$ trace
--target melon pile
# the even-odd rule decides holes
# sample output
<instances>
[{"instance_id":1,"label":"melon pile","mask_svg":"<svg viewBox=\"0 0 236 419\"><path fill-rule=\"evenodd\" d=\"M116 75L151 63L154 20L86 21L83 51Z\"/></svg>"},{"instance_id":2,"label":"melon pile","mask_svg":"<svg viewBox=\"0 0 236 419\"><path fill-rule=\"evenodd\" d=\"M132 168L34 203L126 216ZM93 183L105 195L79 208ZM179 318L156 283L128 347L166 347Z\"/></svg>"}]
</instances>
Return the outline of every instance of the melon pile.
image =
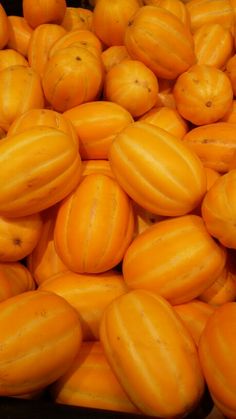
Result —
<instances>
[{"instance_id":1,"label":"melon pile","mask_svg":"<svg viewBox=\"0 0 236 419\"><path fill-rule=\"evenodd\" d=\"M22 0L23 16L9 16L0 4L0 346L0 396L36 398L47 390L54 402L166 418L183 418L198 406L207 387L217 409L228 418L236 418L236 103L236 2L232 0L92 0L88 7L68 7L65 0Z\"/></svg>"}]
</instances>

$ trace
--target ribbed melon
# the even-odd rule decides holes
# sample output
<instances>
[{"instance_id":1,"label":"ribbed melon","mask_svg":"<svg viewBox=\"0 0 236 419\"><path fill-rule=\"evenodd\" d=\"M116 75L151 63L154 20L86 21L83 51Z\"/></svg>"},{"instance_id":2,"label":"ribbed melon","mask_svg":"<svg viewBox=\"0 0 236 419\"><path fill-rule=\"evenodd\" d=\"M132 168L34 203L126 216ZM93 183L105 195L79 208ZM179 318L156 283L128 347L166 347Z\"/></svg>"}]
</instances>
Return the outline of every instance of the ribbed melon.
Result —
<instances>
[{"instance_id":1,"label":"ribbed melon","mask_svg":"<svg viewBox=\"0 0 236 419\"><path fill-rule=\"evenodd\" d=\"M128 287L124 281L123 275L114 270L110 270L103 273L97 274L77 274L71 271L63 272L52 276L42 283L39 287L39 289L49 291L59 295L67 300L69 304L77 310L80 318L83 334L83 340L99 340L99 328L101 319L106 306L114 299L128 291Z\"/></svg>"},{"instance_id":2,"label":"ribbed melon","mask_svg":"<svg viewBox=\"0 0 236 419\"><path fill-rule=\"evenodd\" d=\"M236 340L234 331L236 322L236 302L231 302L223 305L216 310L209 319L201 337L199 347L199 356L205 379L212 397L216 405L226 417L233 418L236 416L236 400L235 396L236 392L236 376L234 367L236 359Z\"/></svg>"},{"instance_id":3,"label":"ribbed melon","mask_svg":"<svg viewBox=\"0 0 236 419\"><path fill-rule=\"evenodd\" d=\"M123 261L123 270L124 278L129 288L134 289L147 289L161 295L173 304L179 304L190 301L199 295L216 280L218 275L221 273L226 261L226 253L224 248L214 241L208 232L201 217L194 215L188 215L181 217L173 218L158 222L149 227L142 233L133 240L125 254Z\"/></svg>"},{"instance_id":4,"label":"ribbed melon","mask_svg":"<svg viewBox=\"0 0 236 419\"><path fill-rule=\"evenodd\" d=\"M192 338L172 307L160 296L145 290L135 290L115 299L107 308L102 319L100 331L100 338L104 348L106 356L111 366L130 399L143 413L159 417L172 417L181 416L192 410L200 400L204 387L204 381L201 371L196 348Z\"/></svg>"},{"instance_id":5,"label":"ribbed melon","mask_svg":"<svg viewBox=\"0 0 236 419\"><path fill-rule=\"evenodd\" d=\"M134 224L134 219L131 201L117 182L109 176L97 173L86 176L72 193L64 200L60 204L56 222L54 237L56 249L62 260L70 270L79 273L97 273L104 272L116 266L122 259L126 250L133 238Z\"/></svg>"},{"instance_id":6,"label":"ribbed melon","mask_svg":"<svg viewBox=\"0 0 236 419\"><path fill-rule=\"evenodd\" d=\"M146 122L138 121L125 128L116 137L111 145L109 152L109 159L113 173L121 186L133 200L146 209L154 214L172 216L183 215L191 211L201 202L206 190L206 177L203 166L198 157L189 148L184 145L182 141L160 128Z\"/></svg>"},{"instance_id":7,"label":"ribbed melon","mask_svg":"<svg viewBox=\"0 0 236 419\"><path fill-rule=\"evenodd\" d=\"M189 331L193 338L197 346L198 346L201 335L204 329L209 318L214 311L213 307L205 302L195 299L187 303L175 305L174 308L176 312L180 317L183 321L186 327Z\"/></svg>"},{"instance_id":8,"label":"ribbed melon","mask_svg":"<svg viewBox=\"0 0 236 419\"><path fill-rule=\"evenodd\" d=\"M184 143L195 153L196 153L201 160L204 166L215 170L220 173L228 172L232 163L236 149L236 125L229 122L217 122L215 123L193 128L183 138Z\"/></svg>"},{"instance_id":9,"label":"ribbed melon","mask_svg":"<svg viewBox=\"0 0 236 419\"><path fill-rule=\"evenodd\" d=\"M195 61L193 38L188 28L179 18L169 11L162 7L148 5L140 8L131 18L126 30L124 43L131 57L142 62L146 65L159 77L169 79L175 79L180 74L187 70Z\"/></svg>"},{"instance_id":10,"label":"ribbed melon","mask_svg":"<svg viewBox=\"0 0 236 419\"><path fill-rule=\"evenodd\" d=\"M107 360L101 343L99 341L95 342L83 342L76 358L69 370L58 380L52 385L51 390L54 400L59 403L83 407L88 407L98 409L103 409L121 412L138 413L138 410L130 401L115 375Z\"/></svg>"},{"instance_id":11,"label":"ribbed melon","mask_svg":"<svg viewBox=\"0 0 236 419\"><path fill-rule=\"evenodd\" d=\"M77 312L62 298L50 292L42 291L36 291L26 292L10 298L0 304L0 320L1 324L0 337L1 346L0 357L0 395L5 396L22 394L42 389L53 382L66 372L76 356L80 346L82 337L81 328Z\"/></svg>"},{"instance_id":12,"label":"ribbed melon","mask_svg":"<svg viewBox=\"0 0 236 419\"><path fill-rule=\"evenodd\" d=\"M58 202L70 193L79 182L81 174L81 161L78 149L78 143L75 143L72 137L55 128L41 126L29 129L17 135L10 136L0 143L0 215L11 217L18 217L35 213L47 208Z\"/></svg>"}]
</instances>

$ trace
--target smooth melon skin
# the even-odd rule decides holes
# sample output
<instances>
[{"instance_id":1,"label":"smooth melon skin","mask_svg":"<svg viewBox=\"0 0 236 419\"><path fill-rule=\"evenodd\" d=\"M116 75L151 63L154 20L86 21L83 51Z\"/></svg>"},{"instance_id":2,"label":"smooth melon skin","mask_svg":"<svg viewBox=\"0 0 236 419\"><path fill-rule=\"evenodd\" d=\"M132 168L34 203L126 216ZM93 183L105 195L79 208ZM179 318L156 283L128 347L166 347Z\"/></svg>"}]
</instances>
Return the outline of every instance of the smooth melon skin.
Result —
<instances>
[{"instance_id":1,"label":"smooth melon skin","mask_svg":"<svg viewBox=\"0 0 236 419\"><path fill-rule=\"evenodd\" d=\"M236 324L236 302L229 302L217 308L208 321L206 326L200 339L199 348L199 357L206 382L212 397L216 405L225 416L232 419L236 417L236 376L235 372L236 350L235 326Z\"/></svg>"},{"instance_id":2,"label":"smooth melon skin","mask_svg":"<svg viewBox=\"0 0 236 419\"><path fill-rule=\"evenodd\" d=\"M204 167L212 169L222 174L226 173L230 170L234 160L234 153L236 153L236 142L235 133L236 131L235 124L231 122L216 122L216 123L199 126L192 129L183 137L183 143L196 154L203 163Z\"/></svg>"},{"instance_id":3,"label":"smooth melon skin","mask_svg":"<svg viewBox=\"0 0 236 419\"><path fill-rule=\"evenodd\" d=\"M177 313L181 318L192 336L197 346L198 346L201 335L211 314L214 312L215 308L205 302L201 301L197 299L193 299L193 300L187 303L177 305L173 306L173 307Z\"/></svg>"},{"instance_id":4,"label":"smooth melon skin","mask_svg":"<svg viewBox=\"0 0 236 419\"><path fill-rule=\"evenodd\" d=\"M142 62L150 68L158 78L175 79L195 63L196 59L194 49L193 37L186 25L172 13L162 7L148 5L141 8L132 16L126 29L124 43L131 57Z\"/></svg>"},{"instance_id":5,"label":"smooth melon skin","mask_svg":"<svg viewBox=\"0 0 236 419\"><path fill-rule=\"evenodd\" d=\"M165 418L182 417L192 410L199 402L204 390L204 381L201 370L196 347L194 341L177 314L168 302L160 296L143 289L129 292L114 300L105 310L100 327L100 338L107 358L112 368L131 401L145 414Z\"/></svg>"},{"instance_id":6,"label":"smooth melon skin","mask_svg":"<svg viewBox=\"0 0 236 419\"><path fill-rule=\"evenodd\" d=\"M31 291L36 288L36 284L34 279L29 270L20 262L2 262L0 265L0 302L14 296L23 293L21 292Z\"/></svg>"},{"instance_id":7,"label":"smooth melon skin","mask_svg":"<svg viewBox=\"0 0 236 419\"><path fill-rule=\"evenodd\" d=\"M41 233L40 238L36 246L31 253L27 256L26 263L29 270L34 278L37 285L40 286L40 284L52 276L57 274L69 270L66 266L62 261L58 255L55 248L54 237L54 231L56 218L58 209L58 205L55 205L41 212L41 216L43 221L43 224Z\"/></svg>"},{"instance_id":8,"label":"smooth melon skin","mask_svg":"<svg viewBox=\"0 0 236 419\"><path fill-rule=\"evenodd\" d=\"M15 135L10 136L0 143L0 215L8 217L17 217L24 216L36 213L50 207L58 202L66 196L73 190L80 180L81 174L81 160L78 148L78 143L69 135L57 129L46 126L37 126Z\"/></svg>"},{"instance_id":9,"label":"smooth melon skin","mask_svg":"<svg viewBox=\"0 0 236 419\"><path fill-rule=\"evenodd\" d=\"M94 173L84 177L76 189L60 203L56 221L54 233L55 247L58 254L64 263L71 271L82 274L96 274L108 271L113 268L122 261L125 252L133 238L134 228L134 217L132 203L127 195L115 179L100 173Z\"/></svg>"},{"instance_id":10,"label":"smooth melon skin","mask_svg":"<svg viewBox=\"0 0 236 419\"><path fill-rule=\"evenodd\" d=\"M137 121L122 130L115 138L110 148L108 157L115 177L120 185L133 200L147 210L157 215L172 216L177 216L187 214L197 207L201 201L206 191L206 177L203 166L200 160L183 142L164 130L158 127L142 121Z\"/></svg>"},{"instance_id":11,"label":"smooth melon skin","mask_svg":"<svg viewBox=\"0 0 236 419\"><path fill-rule=\"evenodd\" d=\"M23 293L1 302L0 307L0 321L1 325L0 334L0 396L11 396L33 392L44 388L53 382L65 373L75 358L81 345L82 337L82 330L77 312L61 297L49 292L36 290Z\"/></svg>"},{"instance_id":12,"label":"smooth melon skin","mask_svg":"<svg viewBox=\"0 0 236 419\"><path fill-rule=\"evenodd\" d=\"M214 307L220 306L228 302L235 301L236 297L236 284L235 280L236 278L235 273L231 272L227 263L225 267L219 276L213 284L202 293L199 297L200 300L204 302L209 304Z\"/></svg>"},{"instance_id":13,"label":"smooth melon skin","mask_svg":"<svg viewBox=\"0 0 236 419\"><path fill-rule=\"evenodd\" d=\"M234 29L234 13L233 0L189 0L186 2L185 0L187 10L190 18L191 28L191 32L193 33L204 24L218 23L233 33Z\"/></svg>"},{"instance_id":14,"label":"smooth melon skin","mask_svg":"<svg viewBox=\"0 0 236 419\"><path fill-rule=\"evenodd\" d=\"M128 289L121 274L114 270L110 270L99 274L77 274L68 270L67 272L62 272L52 276L42 283L39 287L39 289L49 291L61 296L72 306L77 310L80 319L83 335L83 341L88 341L99 340L99 329L100 323L103 313L107 306L114 299L128 291Z\"/></svg>"},{"instance_id":15,"label":"smooth melon skin","mask_svg":"<svg viewBox=\"0 0 236 419\"><path fill-rule=\"evenodd\" d=\"M45 100L40 78L38 74L33 69L28 66L22 65L13 65L0 71L0 88L1 92L0 101L0 125L7 131L14 120L25 112L31 109L40 108L44 107L45 103Z\"/></svg>"},{"instance_id":16,"label":"smooth melon skin","mask_svg":"<svg viewBox=\"0 0 236 419\"><path fill-rule=\"evenodd\" d=\"M113 172L112 172L109 161L107 160L103 160L97 159L99 160L88 159L90 160L83 160L82 163L82 178L88 175L95 173L100 173L111 177L114 178Z\"/></svg>"},{"instance_id":17,"label":"smooth melon skin","mask_svg":"<svg viewBox=\"0 0 236 419\"><path fill-rule=\"evenodd\" d=\"M225 265L226 261L226 252L225 248L217 243L208 232L201 217L194 215L186 215L186 216L167 219L153 224L135 238L130 245L124 255L122 268L125 282L130 289L146 289L155 292L165 298L172 304L179 304L186 303L197 297L217 279Z\"/></svg>"},{"instance_id":18,"label":"smooth melon skin","mask_svg":"<svg viewBox=\"0 0 236 419\"><path fill-rule=\"evenodd\" d=\"M100 409L105 409L115 411L135 413L140 413L136 407L131 402L116 377L106 358L103 348L100 341L94 342L83 342L76 358L69 370L58 380L51 386L51 392L53 397L56 402L70 405Z\"/></svg>"},{"instance_id":19,"label":"smooth melon skin","mask_svg":"<svg viewBox=\"0 0 236 419\"><path fill-rule=\"evenodd\" d=\"M199 27L194 34L194 38L195 52L197 59L197 63L200 64L212 65L213 66L220 69L224 67L229 58L233 55L234 49L234 40L232 34L229 29L225 28L219 23L206 23Z\"/></svg>"},{"instance_id":20,"label":"smooth melon skin","mask_svg":"<svg viewBox=\"0 0 236 419\"><path fill-rule=\"evenodd\" d=\"M14 16L8 16L8 18L10 29L9 39L7 45L8 48L11 48L15 50L21 54L27 59L29 44L33 30L29 25L23 16L16 16L12 15Z\"/></svg>"},{"instance_id":21,"label":"smooth melon skin","mask_svg":"<svg viewBox=\"0 0 236 419\"><path fill-rule=\"evenodd\" d=\"M28 111L24 112L24 114L15 119L9 128L7 132L7 137L22 133L27 130L34 127L39 126L46 126L57 129L72 137L75 143L79 148L79 140L77 136L76 132L73 126L70 121L66 120L62 114L51 109L40 108L42 109L32 109Z\"/></svg>"},{"instance_id":22,"label":"smooth melon skin","mask_svg":"<svg viewBox=\"0 0 236 419\"><path fill-rule=\"evenodd\" d=\"M83 161L87 161L90 159L107 159L109 149L112 142L116 135L124 128L133 122L132 116L125 108L114 102L97 100L81 104L70 109L64 112L63 115L67 121L73 125L80 142L80 153Z\"/></svg>"},{"instance_id":23,"label":"smooth melon skin","mask_svg":"<svg viewBox=\"0 0 236 419\"><path fill-rule=\"evenodd\" d=\"M204 197L201 208L202 216L209 234L210 234L226 247L236 249L236 197L235 193L236 181L236 169L232 169L217 180Z\"/></svg>"}]
</instances>

